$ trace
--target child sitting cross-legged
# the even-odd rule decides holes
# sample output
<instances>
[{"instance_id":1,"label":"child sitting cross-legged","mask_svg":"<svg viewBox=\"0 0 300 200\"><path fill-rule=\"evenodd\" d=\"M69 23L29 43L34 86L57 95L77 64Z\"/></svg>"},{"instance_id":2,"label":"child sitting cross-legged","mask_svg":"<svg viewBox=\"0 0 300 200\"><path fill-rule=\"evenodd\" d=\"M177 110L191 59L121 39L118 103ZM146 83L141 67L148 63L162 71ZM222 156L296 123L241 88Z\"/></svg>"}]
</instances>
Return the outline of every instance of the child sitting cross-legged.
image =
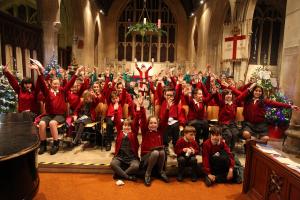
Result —
<instances>
[{"instance_id":1,"label":"child sitting cross-legged","mask_svg":"<svg viewBox=\"0 0 300 200\"><path fill-rule=\"evenodd\" d=\"M205 180L205 185L210 186L215 183L235 182L240 183L242 180L238 173L237 169L234 168L235 162L233 154L230 152L230 148L227 145L223 140L221 136L221 129L216 126L210 128L210 132L211 136L210 139L206 140L203 145L202 154L203 168L205 175L206 173Z\"/></svg>"},{"instance_id":2,"label":"child sitting cross-legged","mask_svg":"<svg viewBox=\"0 0 300 200\"><path fill-rule=\"evenodd\" d=\"M191 166L190 167L192 168L191 175L191 179L193 182L197 181L197 176L196 172L197 166L197 160L195 156L199 153L199 148L197 143L195 140L196 129L192 126L186 126L183 131L184 135L184 136L179 139L176 144L175 149L175 153L177 154L178 168L178 173L177 180L181 182L182 180L183 182L183 174L185 167Z\"/></svg>"}]
</instances>

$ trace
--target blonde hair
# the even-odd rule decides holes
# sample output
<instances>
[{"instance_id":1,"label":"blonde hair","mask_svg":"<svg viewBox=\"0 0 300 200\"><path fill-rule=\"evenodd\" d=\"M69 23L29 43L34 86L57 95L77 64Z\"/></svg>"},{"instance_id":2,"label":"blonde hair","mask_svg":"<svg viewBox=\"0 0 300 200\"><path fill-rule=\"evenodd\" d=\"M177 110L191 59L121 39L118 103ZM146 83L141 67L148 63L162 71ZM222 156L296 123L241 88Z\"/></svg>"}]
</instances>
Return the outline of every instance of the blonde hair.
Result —
<instances>
[{"instance_id":1,"label":"blonde hair","mask_svg":"<svg viewBox=\"0 0 300 200\"><path fill-rule=\"evenodd\" d=\"M85 100L89 97L93 98L93 96L89 90L85 90L82 96L84 102L85 101L87 101Z\"/></svg>"},{"instance_id":2,"label":"blonde hair","mask_svg":"<svg viewBox=\"0 0 300 200\"><path fill-rule=\"evenodd\" d=\"M183 131L184 134L192 132L192 133L196 133L196 129L192 126L186 126Z\"/></svg>"}]
</instances>

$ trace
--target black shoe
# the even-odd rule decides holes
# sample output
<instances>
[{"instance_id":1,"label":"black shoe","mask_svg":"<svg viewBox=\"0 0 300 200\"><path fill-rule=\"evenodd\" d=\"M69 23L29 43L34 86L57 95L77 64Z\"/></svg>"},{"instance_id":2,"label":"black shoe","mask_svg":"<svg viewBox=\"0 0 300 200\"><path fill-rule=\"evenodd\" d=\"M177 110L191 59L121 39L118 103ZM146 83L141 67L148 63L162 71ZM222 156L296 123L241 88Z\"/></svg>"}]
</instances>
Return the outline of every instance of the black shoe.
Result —
<instances>
[{"instance_id":1,"label":"black shoe","mask_svg":"<svg viewBox=\"0 0 300 200\"><path fill-rule=\"evenodd\" d=\"M180 172L177 176L177 178L176 178L178 182L182 182L183 180L184 179L182 174Z\"/></svg>"},{"instance_id":2,"label":"black shoe","mask_svg":"<svg viewBox=\"0 0 300 200\"><path fill-rule=\"evenodd\" d=\"M38 154L40 155L44 154L47 150L47 146L40 146L39 149Z\"/></svg>"},{"instance_id":3,"label":"black shoe","mask_svg":"<svg viewBox=\"0 0 300 200\"><path fill-rule=\"evenodd\" d=\"M169 180L165 172L164 171L160 173L160 176L163 181L167 183L169 182Z\"/></svg>"},{"instance_id":4,"label":"black shoe","mask_svg":"<svg viewBox=\"0 0 300 200\"><path fill-rule=\"evenodd\" d=\"M150 186L151 184L151 177L149 176L145 176L144 183L146 186Z\"/></svg>"},{"instance_id":5,"label":"black shoe","mask_svg":"<svg viewBox=\"0 0 300 200\"><path fill-rule=\"evenodd\" d=\"M45 140L43 141L41 141L39 148L39 152L38 153L39 155L44 154L47 150L47 141Z\"/></svg>"},{"instance_id":6,"label":"black shoe","mask_svg":"<svg viewBox=\"0 0 300 200\"><path fill-rule=\"evenodd\" d=\"M128 176L128 178L126 178L130 181L132 181L136 182L137 180L138 179L134 176Z\"/></svg>"},{"instance_id":7,"label":"black shoe","mask_svg":"<svg viewBox=\"0 0 300 200\"><path fill-rule=\"evenodd\" d=\"M111 145L106 145L105 149L106 151L110 151L111 149Z\"/></svg>"},{"instance_id":8,"label":"black shoe","mask_svg":"<svg viewBox=\"0 0 300 200\"><path fill-rule=\"evenodd\" d=\"M204 180L206 186L209 187L212 185L212 182L208 176L206 176Z\"/></svg>"},{"instance_id":9,"label":"black shoe","mask_svg":"<svg viewBox=\"0 0 300 200\"><path fill-rule=\"evenodd\" d=\"M58 152L59 148L59 145L53 145L50 151L50 155L54 155Z\"/></svg>"},{"instance_id":10,"label":"black shoe","mask_svg":"<svg viewBox=\"0 0 300 200\"><path fill-rule=\"evenodd\" d=\"M191 176L191 180L192 182L196 182L197 180L197 175L196 174L192 174Z\"/></svg>"}]
</instances>

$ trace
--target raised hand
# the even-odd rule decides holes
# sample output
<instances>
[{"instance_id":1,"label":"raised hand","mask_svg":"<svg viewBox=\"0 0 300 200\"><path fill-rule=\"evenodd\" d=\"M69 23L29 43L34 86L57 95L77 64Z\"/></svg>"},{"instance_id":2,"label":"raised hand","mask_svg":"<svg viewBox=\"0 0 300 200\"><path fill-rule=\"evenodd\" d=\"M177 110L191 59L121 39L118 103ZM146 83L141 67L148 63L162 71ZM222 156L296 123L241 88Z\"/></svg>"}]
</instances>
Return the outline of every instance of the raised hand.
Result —
<instances>
[{"instance_id":1,"label":"raised hand","mask_svg":"<svg viewBox=\"0 0 300 200\"><path fill-rule=\"evenodd\" d=\"M35 59L31 59L30 57L30 61L34 64L36 65L43 70L44 68L40 61L39 61Z\"/></svg>"},{"instance_id":2,"label":"raised hand","mask_svg":"<svg viewBox=\"0 0 300 200\"><path fill-rule=\"evenodd\" d=\"M252 83L250 87L249 88L250 92L257 84L258 83Z\"/></svg>"},{"instance_id":3,"label":"raised hand","mask_svg":"<svg viewBox=\"0 0 300 200\"><path fill-rule=\"evenodd\" d=\"M229 84L225 81L223 81L225 80L221 81L221 85L227 88L229 87Z\"/></svg>"},{"instance_id":4,"label":"raised hand","mask_svg":"<svg viewBox=\"0 0 300 200\"><path fill-rule=\"evenodd\" d=\"M85 67L84 66L80 66L76 71L76 73L74 74L79 75L79 73L85 69Z\"/></svg>"},{"instance_id":5,"label":"raised hand","mask_svg":"<svg viewBox=\"0 0 300 200\"><path fill-rule=\"evenodd\" d=\"M291 106L292 110L299 111L300 109L298 106L294 105Z\"/></svg>"},{"instance_id":6,"label":"raised hand","mask_svg":"<svg viewBox=\"0 0 300 200\"><path fill-rule=\"evenodd\" d=\"M3 66L5 65L1 65L1 66L3 70L3 72L8 72L8 68L7 65Z\"/></svg>"}]
</instances>

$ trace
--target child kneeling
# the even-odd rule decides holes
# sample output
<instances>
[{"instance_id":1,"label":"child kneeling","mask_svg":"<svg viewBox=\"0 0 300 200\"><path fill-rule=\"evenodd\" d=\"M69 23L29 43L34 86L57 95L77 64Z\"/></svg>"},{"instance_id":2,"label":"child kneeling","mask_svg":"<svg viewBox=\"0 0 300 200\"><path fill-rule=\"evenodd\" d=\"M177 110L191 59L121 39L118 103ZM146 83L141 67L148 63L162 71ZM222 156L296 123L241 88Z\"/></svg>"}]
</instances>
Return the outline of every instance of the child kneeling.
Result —
<instances>
[{"instance_id":1,"label":"child kneeling","mask_svg":"<svg viewBox=\"0 0 300 200\"><path fill-rule=\"evenodd\" d=\"M199 148L197 143L195 140L196 129L192 126L186 126L184 130L183 129L184 136L179 139L176 144L175 149L175 153L177 154L178 168L178 173L177 180L181 182L182 180L183 182L183 175L185 167L190 167L192 168L191 175L191 179L193 182L197 181L197 161L196 156L199 152Z\"/></svg>"},{"instance_id":2,"label":"child kneeling","mask_svg":"<svg viewBox=\"0 0 300 200\"><path fill-rule=\"evenodd\" d=\"M226 143L222 140L221 133L221 129L215 126L210 128L211 135L210 139L206 140L203 145L202 157L203 163L204 173L206 174L205 179L205 184L210 187L214 182L218 183L233 182L241 183L242 180L238 172L234 167L235 163L234 157Z\"/></svg>"}]
</instances>

